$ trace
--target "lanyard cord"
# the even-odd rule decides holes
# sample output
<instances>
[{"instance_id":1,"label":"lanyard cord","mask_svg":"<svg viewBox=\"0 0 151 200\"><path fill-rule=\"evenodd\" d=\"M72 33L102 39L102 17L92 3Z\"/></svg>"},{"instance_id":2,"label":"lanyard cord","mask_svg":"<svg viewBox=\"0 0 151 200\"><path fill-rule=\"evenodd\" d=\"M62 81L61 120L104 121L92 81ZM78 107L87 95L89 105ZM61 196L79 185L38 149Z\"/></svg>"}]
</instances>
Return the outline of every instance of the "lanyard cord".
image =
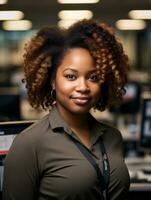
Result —
<instances>
[{"instance_id":1,"label":"lanyard cord","mask_svg":"<svg viewBox=\"0 0 151 200\"><path fill-rule=\"evenodd\" d=\"M87 159L91 164L94 168L96 172L100 185L100 189L103 196L103 199L106 200L108 199L108 196L107 191L109 182L110 170L109 163L107 155L103 141L101 139L100 146L102 155L103 169L103 176L100 169L98 165L92 156L87 148L78 141L71 136L70 137L72 140L74 142L81 152Z\"/></svg>"},{"instance_id":2,"label":"lanyard cord","mask_svg":"<svg viewBox=\"0 0 151 200\"><path fill-rule=\"evenodd\" d=\"M105 199L109 199L107 191L108 189L110 174L110 169L108 157L106 152L104 144L102 139L101 137L100 146L102 154L103 168L103 178L105 186L103 193L103 195Z\"/></svg>"}]
</instances>

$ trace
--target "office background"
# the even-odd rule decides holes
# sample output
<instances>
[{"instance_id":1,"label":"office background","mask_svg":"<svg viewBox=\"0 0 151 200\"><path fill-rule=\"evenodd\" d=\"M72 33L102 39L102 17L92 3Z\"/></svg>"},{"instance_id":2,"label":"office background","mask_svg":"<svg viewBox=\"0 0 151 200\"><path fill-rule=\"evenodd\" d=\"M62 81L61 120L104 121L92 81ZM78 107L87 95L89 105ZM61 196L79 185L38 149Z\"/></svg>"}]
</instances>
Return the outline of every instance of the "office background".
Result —
<instances>
[{"instance_id":1,"label":"office background","mask_svg":"<svg viewBox=\"0 0 151 200\"><path fill-rule=\"evenodd\" d=\"M109 24L113 29L123 44L126 53L129 57L131 71L129 75L129 82L127 86L127 92L123 99L123 103L118 107L114 107L102 113L95 111L91 111L97 119L118 126L122 133L124 140L124 151L132 179L131 190L131 198L138 194L139 198L151 192L151 161L150 157L151 149L151 103L146 103L145 99L151 99L151 0L128 0L124 1L116 0L96 0L87 2L86 0L76 0L72 5L72 1L68 0L64 3L60 0L45 0L41 1L15 0L0 0L0 122L36 120L47 114L41 110L35 111L28 103L25 85L22 81L23 77L23 61L22 57L25 43L43 26L52 25L57 25L66 27L78 19L87 18L93 18ZM143 146L140 140L142 139L141 135L144 129L142 128L144 123L147 130L147 141L145 140L147 146ZM144 161L147 174L141 174L140 169L145 168L141 164ZM6 11L12 11L7 14ZM149 111L143 111L144 108ZM141 145L146 148L140 148ZM150 114L145 115L146 112ZM3 157L2 152L0 156ZM2 148L1 146L0 153Z\"/></svg>"}]
</instances>

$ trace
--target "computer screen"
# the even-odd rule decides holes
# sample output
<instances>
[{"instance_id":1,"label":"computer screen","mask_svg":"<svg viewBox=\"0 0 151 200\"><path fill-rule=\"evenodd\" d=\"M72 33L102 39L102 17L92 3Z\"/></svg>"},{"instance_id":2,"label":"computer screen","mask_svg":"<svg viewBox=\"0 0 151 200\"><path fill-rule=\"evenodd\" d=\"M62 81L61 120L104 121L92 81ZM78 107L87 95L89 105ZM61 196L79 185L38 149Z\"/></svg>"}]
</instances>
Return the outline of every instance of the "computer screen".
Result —
<instances>
[{"instance_id":1,"label":"computer screen","mask_svg":"<svg viewBox=\"0 0 151 200\"><path fill-rule=\"evenodd\" d=\"M35 122L33 121L13 121L11 122L0 122L0 156L2 155L6 155L16 135L20 133L23 130L33 123Z\"/></svg>"},{"instance_id":2,"label":"computer screen","mask_svg":"<svg viewBox=\"0 0 151 200\"><path fill-rule=\"evenodd\" d=\"M148 152L151 153L151 98L144 98L142 101L141 118L141 124L140 135L139 146L144 152Z\"/></svg>"},{"instance_id":3,"label":"computer screen","mask_svg":"<svg viewBox=\"0 0 151 200\"><path fill-rule=\"evenodd\" d=\"M119 106L113 107L110 109L111 112L117 114L137 114L139 112L140 108L140 102L141 88L140 84L136 82L130 82L126 85L125 90L126 88L126 94L123 96L121 104Z\"/></svg>"},{"instance_id":4,"label":"computer screen","mask_svg":"<svg viewBox=\"0 0 151 200\"><path fill-rule=\"evenodd\" d=\"M6 121L19 120L21 119L20 108L20 96L19 91L15 88L9 87L11 88L0 88L0 121Z\"/></svg>"}]
</instances>

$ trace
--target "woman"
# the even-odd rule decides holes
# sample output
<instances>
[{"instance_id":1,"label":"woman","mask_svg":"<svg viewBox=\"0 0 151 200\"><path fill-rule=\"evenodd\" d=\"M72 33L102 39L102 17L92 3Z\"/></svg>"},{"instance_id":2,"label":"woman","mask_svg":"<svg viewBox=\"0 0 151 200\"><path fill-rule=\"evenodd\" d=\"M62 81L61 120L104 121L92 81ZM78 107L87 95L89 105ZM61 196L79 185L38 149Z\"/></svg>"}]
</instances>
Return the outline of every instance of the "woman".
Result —
<instances>
[{"instance_id":1,"label":"woman","mask_svg":"<svg viewBox=\"0 0 151 200\"><path fill-rule=\"evenodd\" d=\"M99 122L90 115L89 110L92 108L103 111L107 107L119 102L122 96L125 92L124 87L127 81L127 69L128 71L127 56L124 54L122 46L116 39L110 28L106 25L92 20L83 20L76 23L65 31L54 27L49 27L41 29L36 36L32 38L25 48L24 61L24 68L26 85L30 102L32 106L36 108L51 109L50 113L41 120L31 126L18 135L15 139L9 153L6 158L5 164L4 183L3 200L50 200L54 199L59 200L77 200L126 199L129 187L129 175L123 159L122 145L123 146L121 134L117 129Z\"/></svg>"}]
</instances>

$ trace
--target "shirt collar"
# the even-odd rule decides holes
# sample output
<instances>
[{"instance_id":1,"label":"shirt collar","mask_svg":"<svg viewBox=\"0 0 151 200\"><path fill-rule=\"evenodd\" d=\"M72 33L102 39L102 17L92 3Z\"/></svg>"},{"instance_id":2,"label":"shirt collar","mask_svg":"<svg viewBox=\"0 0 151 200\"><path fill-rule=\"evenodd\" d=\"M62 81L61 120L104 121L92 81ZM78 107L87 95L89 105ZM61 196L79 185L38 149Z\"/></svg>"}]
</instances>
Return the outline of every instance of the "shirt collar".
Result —
<instances>
[{"instance_id":1,"label":"shirt collar","mask_svg":"<svg viewBox=\"0 0 151 200\"><path fill-rule=\"evenodd\" d=\"M65 129L63 130L70 134L73 134L72 131L68 125L63 119L60 115L58 110L56 106L53 106L51 111L50 112L49 116L49 120L52 130L55 130L53 131L60 129L60 128ZM92 134L94 137L98 137L102 135L105 130L105 128L102 123L98 122L90 113L90 120L92 124Z\"/></svg>"},{"instance_id":2,"label":"shirt collar","mask_svg":"<svg viewBox=\"0 0 151 200\"><path fill-rule=\"evenodd\" d=\"M51 110L49 116L49 120L52 130L58 129L59 128L68 129L69 126L67 124L60 115L56 106L54 105Z\"/></svg>"},{"instance_id":3,"label":"shirt collar","mask_svg":"<svg viewBox=\"0 0 151 200\"><path fill-rule=\"evenodd\" d=\"M101 136L105 131L106 130L105 126L90 114L90 120L92 124L92 137L97 138Z\"/></svg>"}]
</instances>

